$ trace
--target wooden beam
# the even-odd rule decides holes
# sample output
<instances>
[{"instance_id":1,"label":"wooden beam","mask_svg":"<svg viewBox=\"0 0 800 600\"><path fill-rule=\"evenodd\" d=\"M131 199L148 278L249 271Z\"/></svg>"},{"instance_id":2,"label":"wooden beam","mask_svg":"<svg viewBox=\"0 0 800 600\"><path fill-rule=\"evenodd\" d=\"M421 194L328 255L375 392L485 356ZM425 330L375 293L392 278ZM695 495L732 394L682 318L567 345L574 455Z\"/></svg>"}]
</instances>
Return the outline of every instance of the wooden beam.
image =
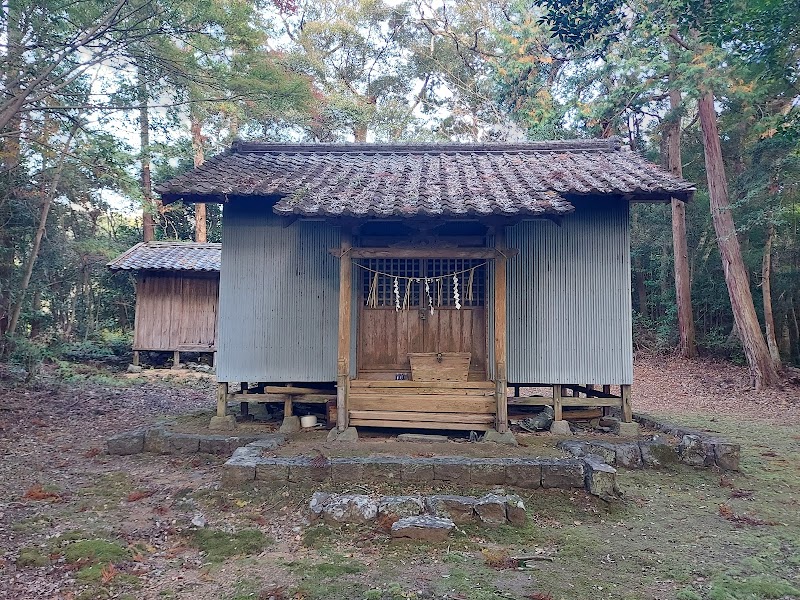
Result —
<instances>
[{"instance_id":1,"label":"wooden beam","mask_svg":"<svg viewBox=\"0 0 800 600\"><path fill-rule=\"evenodd\" d=\"M409 421L422 421L442 423L444 426L454 423L492 423L494 419L493 415L487 414L454 413L420 412L384 411L361 410L351 410L350 415L351 419L371 419L388 421L392 420Z\"/></svg>"},{"instance_id":2,"label":"wooden beam","mask_svg":"<svg viewBox=\"0 0 800 600\"><path fill-rule=\"evenodd\" d=\"M624 384L620 386L621 390L622 402L622 421L628 423L632 422L632 411L630 391L630 385Z\"/></svg>"},{"instance_id":3,"label":"wooden beam","mask_svg":"<svg viewBox=\"0 0 800 600\"><path fill-rule=\"evenodd\" d=\"M139 366L140 364L140 354L138 350L133 352L132 364L135 366Z\"/></svg>"},{"instance_id":4,"label":"wooden beam","mask_svg":"<svg viewBox=\"0 0 800 600\"><path fill-rule=\"evenodd\" d=\"M496 254L495 265L494 298L494 336L496 399L497 404L496 419L496 428L499 433L505 433L508 429L507 378L506 365L507 350L506 329L507 277L507 260L508 252L505 242L505 231L503 227L498 227L495 236L495 250Z\"/></svg>"},{"instance_id":5,"label":"wooden beam","mask_svg":"<svg viewBox=\"0 0 800 600\"><path fill-rule=\"evenodd\" d=\"M385 258L427 258L480 259L490 259L512 257L516 255L518 251L504 248L504 256L499 254L497 249L485 248L439 248L433 247L429 248L409 247L375 248L359 247L361 248L353 248L347 254L354 259ZM344 256L345 248L328 250L332 255L340 257Z\"/></svg>"},{"instance_id":6,"label":"wooden beam","mask_svg":"<svg viewBox=\"0 0 800 600\"><path fill-rule=\"evenodd\" d=\"M381 427L389 428L418 429L452 430L475 431L485 431L492 428L492 423L447 423L424 421L397 421L391 420L359 419L354 418L350 422L351 425L356 426Z\"/></svg>"},{"instance_id":7,"label":"wooden beam","mask_svg":"<svg viewBox=\"0 0 800 600\"><path fill-rule=\"evenodd\" d=\"M534 396L530 397L510 397L507 402L509 406L553 406L555 400L551 397L547 397Z\"/></svg>"},{"instance_id":8,"label":"wooden beam","mask_svg":"<svg viewBox=\"0 0 800 600\"><path fill-rule=\"evenodd\" d=\"M227 410L228 388L228 383L224 382L219 382L217 388L217 417L225 417Z\"/></svg>"},{"instance_id":9,"label":"wooden beam","mask_svg":"<svg viewBox=\"0 0 800 600\"><path fill-rule=\"evenodd\" d=\"M564 397L561 402L562 407L617 407L622 406L623 402L622 398L594 398Z\"/></svg>"},{"instance_id":10,"label":"wooden beam","mask_svg":"<svg viewBox=\"0 0 800 600\"><path fill-rule=\"evenodd\" d=\"M263 388L265 393L274 394L285 394L294 396L324 394L327 390L318 388L300 387L288 386L284 387L280 386L272 386L268 385Z\"/></svg>"},{"instance_id":11,"label":"wooden beam","mask_svg":"<svg viewBox=\"0 0 800 600\"><path fill-rule=\"evenodd\" d=\"M260 403L284 403L288 395L286 394L260 393L253 393L243 394L240 392L228 393L228 401L237 402ZM293 397L295 403L323 404L338 397L334 394L306 394L304 395L297 395Z\"/></svg>"},{"instance_id":12,"label":"wooden beam","mask_svg":"<svg viewBox=\"0 0 800 600\"><path fill-rule=\"evenodd\" d=\"M338 330L337 371L337 430L342 431L348 427L348 403L350 372L352 293L352 234L349 228L342 227L340 234L340 275L339 298Z\"/></svg>"},{"instance_id":13,"label":"wooden beam","mask_svg":"<svg viewBox=\"0 0 800 600\"><path fill-rule=\"evenodd\" d=\"M412 388L425 388L451 390L460 389L494 390L495 384L490 381L438 381L390 380L370 380L356 379L351 382L351 389L380 388L408 388L410 393L418 393Z\"/></svg>"}]
</instances>

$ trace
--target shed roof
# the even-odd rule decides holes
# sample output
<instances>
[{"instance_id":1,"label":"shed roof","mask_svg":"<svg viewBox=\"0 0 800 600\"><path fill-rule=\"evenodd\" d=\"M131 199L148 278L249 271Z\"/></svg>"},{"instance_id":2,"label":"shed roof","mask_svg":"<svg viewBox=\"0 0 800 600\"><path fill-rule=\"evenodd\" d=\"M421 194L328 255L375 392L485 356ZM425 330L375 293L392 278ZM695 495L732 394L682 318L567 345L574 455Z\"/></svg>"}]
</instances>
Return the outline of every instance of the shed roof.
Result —
<instances>
[{"instance_id":1,"label":"shed roof","mask_svg":"<svg viewBox=\"0 0 800 600\"><path fill-rule=\"evenodd\" d=\"M219 272L221 263L221 243L201 243L174 241L150 241L136 244L121 255L106 265L112 270L145 270L176 271Z\"/></svg>"},{"instance_id":2,"label":"shed roof","mask_svg":"<svg viewBox=\"0 0 800 600\"><path fill-rule=\"evenodd\" d=\"M383 217L564 214L573 211L570 196L616 195L635 200L667 200L672 197L688 200L696 189L692 184L671 174L636 153L623 148L618 138L599 140L575 140L505 144L297 144L235 143L230 150L213 158L200 167L172 179L156 188L165 202L184 201L221 202L243 197L275 197L274 211L282 215L341 217Z\"/></svg>"}]
</instances>

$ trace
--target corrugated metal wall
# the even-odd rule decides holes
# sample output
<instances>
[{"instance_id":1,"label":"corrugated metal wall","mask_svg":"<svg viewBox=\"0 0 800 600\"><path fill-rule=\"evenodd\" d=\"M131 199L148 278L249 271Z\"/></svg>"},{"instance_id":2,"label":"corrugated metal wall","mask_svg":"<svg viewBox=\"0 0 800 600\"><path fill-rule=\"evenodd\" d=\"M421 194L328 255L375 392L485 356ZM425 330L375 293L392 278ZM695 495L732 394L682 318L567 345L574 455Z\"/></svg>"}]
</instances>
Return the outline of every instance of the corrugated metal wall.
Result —
<instances>
[{"instance_id":1,"label":"corrugated metal wall","mask_svg":"<svg viewBox=\"0 0 800 600\"><path fill-rule=\"evenodd\" d=\"M576 212L564 218L561 227L546 221L526 221L507 228L507 244L520 253L508 261L508 378L510 382L581 384L631 384L633 379L631 338L630 247L627 203L622 201L612 204L576 203Z\"/></svg>"},{"instance_id":2,"label":"corrugated metal wall","mask_svg":"<svg viewBox=\"0 0 800 600\"><path fill-rule=\"evenodd\" d=\"M298 221L287 227L281 219L273 214L268 203L237 203L225 205L219 313L217 379L226 382L247 381L297 382L335 381L337 369L339 260L327 251L339 245L339 230L327 223Z\"/></svg>"}]
</instances>

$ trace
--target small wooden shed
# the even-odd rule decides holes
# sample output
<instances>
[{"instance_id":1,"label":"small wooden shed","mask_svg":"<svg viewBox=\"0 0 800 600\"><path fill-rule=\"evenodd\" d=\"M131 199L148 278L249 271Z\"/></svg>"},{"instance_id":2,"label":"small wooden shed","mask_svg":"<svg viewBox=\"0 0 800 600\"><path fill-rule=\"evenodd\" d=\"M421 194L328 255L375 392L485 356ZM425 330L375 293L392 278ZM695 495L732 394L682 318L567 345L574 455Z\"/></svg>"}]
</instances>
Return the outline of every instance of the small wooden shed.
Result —
<instances>
[{"instance_id":1,"label":"small wooden shed","mask_svg":"<svg viewBox=\"0 0 800 600\"><path fill-rule=\"evenodd\" d=\"M507 431L509 405L551 405L558 420L572 407L620 407L625 421L632 419L629 396L633 375L631 316L629 205L633 202L669 202L672 197L688 201L695 189L612 139L505 144L455 144L369 145L235 143L231 150L159 187L164 202L223 202L223 271L221 280L217 375L219 383L218 410L222 417L229 401L284 401L291 415L292 400L313 401L336 400L338 427L358 426ZM551 392L530 398L519 390L534 387Z\"/></svg>"},{"instance_id":2,"label":"small wooden shed","mask_svg":"<svg viewBox=\"0 0 800 600\"><path fill-rule=\"evenodd\" d=\"M180 364L180 352L215 353L217 348L217 324L221 253L221 244L172 241L152 241L135 245L107 265L112 271L128 271L136 274L136 300L133 348L134 354L133 363L139 365L139 353L143 351L174 352L174 365Z\"/></svg>"}]
</instances>

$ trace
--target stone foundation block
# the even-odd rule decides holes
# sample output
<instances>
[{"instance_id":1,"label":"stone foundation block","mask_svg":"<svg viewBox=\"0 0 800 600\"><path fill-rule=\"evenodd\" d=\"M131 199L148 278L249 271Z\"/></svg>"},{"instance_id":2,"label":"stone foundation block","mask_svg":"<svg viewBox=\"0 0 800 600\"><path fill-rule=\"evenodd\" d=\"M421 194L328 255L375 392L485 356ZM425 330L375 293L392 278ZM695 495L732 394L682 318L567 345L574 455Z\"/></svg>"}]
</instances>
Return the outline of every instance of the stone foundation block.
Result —
<instances>
[{"instance_id":1,"label":"stone foundation block","mask_svg":"<svg viewBox=\"0 0 800 600\"><path fill-rule=\"evenodd\" d=\"M351 426L341 431L335 428L328 433L327 440L329 442L358 442L358 436L357 429Z\"/></svg>"},{"instance_id":2,"label":"stone foundation block","mask_svg":"<svg viewBox=\"0 0 800 600\"><path fill-rule=\"evenodd\" d=\"M619 498L619 492L616 482L616 469L615 469L597 457L591 455L584 458L585 466L585 487L590 494L597 496L604 500L610 501Z\"/></svg>"},{"instance_id":3,"label":"stone foundation block","mask_svg":"<svg viewBox=\"0 0 800 600\"><path fill-rule=\"evenodd\" d=\"M331 474L332 480L336 483L351 483L365 480L364 465L363 461L357 458L337 458L331 460Z\"/></svg>"},{"instance_id":4,"label":"stone foundation block","mask_svg":"<svg viewBox=\"0 0 800 600\"><path fill-rule=\"evenodd\" d=\"M425 516L407 517L399 520L393 524L390 533L393 539L399 541L403 540L435 543L444 541L455 526L454 522L446 518L435 517Z\"/></svg>"},{"instance_id":5,"label":"stone foundation block","mask_svg":"<svg viewBox=\"0 0 800 600\"><path fill-rule=\"evenodd\" d=\"M740 455L740 445L722 440L718 439L713 439L714 456L715 464L721 469L735 471L739 471Z\"/></svg>"},{"instance_id":6,"label":"stone foundation block","mask_svg":"<svg viewBox=\"0 0 800 600\"><path fill-rule=\"evenodd\" d=\"M401 518L420 515L425 511L425 505L421 498L416 496L387 496L381 498L378 503L378 516L395 517Z\"/></svg>"},{"instance_id":7,"label":"stone foundation block","mask_svg":"<svg viewBox=\"0 0 800 600\"><path fill-rule=\"evenodd\" d=\"M401 480L405 482L429 482L434 480L434 466L433 461L413 461L401 465Z\"/></svg>"},{"instance_id":8,"label":"stone foundation block","mask_svg":"<svg viewBox=\"0 0 800 600\"><path fill-rule=\"evenodd\" d=\"M522 526L527 522L527 517L524 502L520 496L513 494L506 497L506 513L509 523L515 526Z\"/></svg>"},{"instance_id":9,"label":"stone foundation block","mask_svg":"<svg viewBox=\"0 0 800 600\"><path fill-rule=\"evenodd\" d=\"M621 436L619 437L634 438L640 437L640 430L639 423L635 422L625 423L627 422L617 421L612 428L612 433Z\"/></svg>"},{"instance_id":10,"label":"stone foundation block","mask_svg":"<svg viewBox=\"0 0 800 600\"><path fill-rule=\"evenodd\" d=\"M269 484L281 485L286 484L289 480L289 466L288 461L279 461L268 463L258 463L256 469L256 480Z\"/></svg>"},{"instance_id":11,"label":"stone foundation block","mask_svg":"<svg viewBox=\"0 0 800 600\"><path fill-rule=\"evenodd\" d=\"M483 434L482 442L490 442L499 444L516 446L519 444L511 431L507 431L503 433L500 433L494 429L489 429Z\"/></svg>"},{"instance_id":12,"label":"stone foundation block","mask_svg":"<svg viewBox=\"0 0 800 600\"><path fill-rule=\"evenodd\" d=\"M343 495L339 496L332 496L325 504L323 511L323 518L326 523L334 524L355 523L367 523L372 521L376 518L378 509L377 503L366 495Z\"/></svg>"},{"instance_id":13,"label":"stone foundation block","mask_svg":"<svg viewBox=\"0 0 800 600\"><path fill-rule=\"evenodd\" d=\"M122 432L111 437L107 441L107 453L113 455L128 455L141 453L144 449L145 431L142 429L128 431Z\"/></svg>"},{"instance_id":14,"label":"stone foundation block","mask_svg":"<svg viewBox=\"0 0 800 600\"><path fill-rule=\"evenodd\" d=\"M506 473L506 485L527 489L539 489L542 485L542 466L541 462L522 461L513 463L507 463L505 467Z\"/></svg>"},{"instance_id":15,"label":"stone foundation block","mask_svg":"<svg viewBox=\"0 0 800 600\"><path fill-rule=\"evenodd\" d=\"M230 489L239 487L255 481L256 477L256 467L255 462L242 459L233 463L231 459L222 466L222 487Z\"/></svg>"},{"instance_id":16,"label":"stone foundation block","mask_svg":"<svg viewBox=\"0 0 800 600\"><path fill-rule=\"evenodd\" d=\"M298 416L285 416L279 430L280 434L290 434L299 432L301 429L300 420Z\"/></svg>"},{"instance_id":17,"label":"stone foundation block","mask_svg":"<svg viewBox=\"0 0 800 600\"><path fill-rule=\"evenodd\" d=\"M475 498L451 495L433 495L426 498L427 507L429 512L438 517L448 518L457 524L471 523L476 521L475 506L477 502Z\"/></svg>"},{"instance_id":18,"label":"stone foundation block","mask_svg":"<svg viewBox=\"0 0 800 600\"><path fill-rule=\"evenodd\" d=\"M564 489L577 488L585 488L585 482L584 463L579 460L564 460L560 461L546 461L542 462L542 487L547 488L560 488Z\"/></svg>"},{"instance_id":19,"label":"stone foundation block","mask_svg":"<svg viewBox=\"0 0 800 600\"><path fill-rule=\"evenodd\" d=\"M488 494L481 498L475 503L474 508L476 514L478 518L483 524L495 526L505 524L507 520L506 509L506 497L494 494Z\"/></svg>"},{"instance_id":20,"label":"stone foundation block","mask_svg":"<svg viewBox=\"0 0 800 600\"><path fill-rule=\"evenodd\" d=\"M709 442L697 435L684 435L678 447L678 452L681 462L694 467L705 467L713 465L715 461L713 444Z\"/></svg>"},{"instance_id":21,"label":"stone foundation block","mask_svg":"<svg viewBox=\"0 0 800 600\"><path fill-rule=\"evenodd\" d=\"M616 444L616 466L632 469L642 468L643 464L641 450L638 442L625 442L627 443Z\"/></svg>"},{"instance_id":22,"label":"stone foundation block","mask_svg":"<svg viewBox=\"0 0 800 600\"><path fill-rule=\"evenodd\" d=\"M439 481L467 482L470 481L470 471L471 461L468 459L437 459L434 464L434 480Z\"/></svg>"},{"instance_id":23,"label":"stone foundation block","mask_svg":"<svg viewBox=\"0 0 800 600\"><path fill-rule=\"evenodd\" d=\"M678 457L675 449L662 438L657 436L650 440L645 440L639 441L639 445L644 466L650 468L660 468L666 465L677 463Z\"/></svg>"},{"instance_id":24,"label":"stone foundation block","mask_svg":"<svg viewBox=\"0 0 800 600\"><path fill-rule=\"evenodd\" d=\"M475 460L469 466L469 482L481 485L504 485L506 482L506 468L503 462L480 461Z\"/></svg>"},{"instance_id":25,"label":"stone foundation block","mask_svg":"<svg viewBox=\"0 0 800 600\"><path fill-rule=\"evenodd\" d=\"M166 438L168 431L162 427L153 427L145 431L144 438L144 451L161 454L165 454L169 452Z\"/></svg>"},{"instance_id":26,"label":"stone foundation block","mask_svg":"<svg viewBox=\"0 0 800 600\"><path fill-rule=\"evenodd\" d=\"M325 482L331 481L331 465L319 466L315 466L311 465L309 460L303 459L290 462L288 466L288 482L303 485L314 483Z\"/></svg>"},{"instance_id":27,"label":"stone foundation block","mask_svg":"<svg viewBox=\"0 0 800 600\"><path fill-rule=\"evenodd\" d=\"M370 458L363 464L363 475L365 480L374 481L400 481L402 469L402 459L380 458Z\"/></svg>"},{"instance_id":28,"label":"stone foundation block","mask_svg":"<svg viewBox=\"0 0 800 600\"><path fill-rule=\"evenodd\" d=\"M238 447L247 442L236 437L216 435L212 436L203 436L199 439L198 452L207 454L222 455L230 454Z\"/></svg>"},{"instance_id":29,"label":"stone foundation block","mask_svg":"<svg viewBox=\"0 0 800 600\"><path fill-rule=\"evenodd\" d=\"M601 457L603 461L609 464L614 464L616 460L617 449L615 444L609 442L599 441L591 441L586 444L585 454L593 454Z\"/></svg>"},{"instance_id":30,"label":"stone foundation block","mask_svg":"<svg viewBox=\"0 0 800 600\"><path fill-rule=\"evenodd\" d=\"M200 437L198 435L190 434L170 433L164 436L167 445L167 449L170 454L177 454L177 455L198 453Z\"/></svg>"},{"instance_id":31,"label":"stone foundation block","mask_svg":"<svg viewBox=\"0 0 800 600\"><path fill-rule=\"evenodd\" d=\"M568 436L573 435L569 425L568 421L564 420L554 421L550 426L550 431L553 435L562 436Z\"/></svg>"}]
</instances>

